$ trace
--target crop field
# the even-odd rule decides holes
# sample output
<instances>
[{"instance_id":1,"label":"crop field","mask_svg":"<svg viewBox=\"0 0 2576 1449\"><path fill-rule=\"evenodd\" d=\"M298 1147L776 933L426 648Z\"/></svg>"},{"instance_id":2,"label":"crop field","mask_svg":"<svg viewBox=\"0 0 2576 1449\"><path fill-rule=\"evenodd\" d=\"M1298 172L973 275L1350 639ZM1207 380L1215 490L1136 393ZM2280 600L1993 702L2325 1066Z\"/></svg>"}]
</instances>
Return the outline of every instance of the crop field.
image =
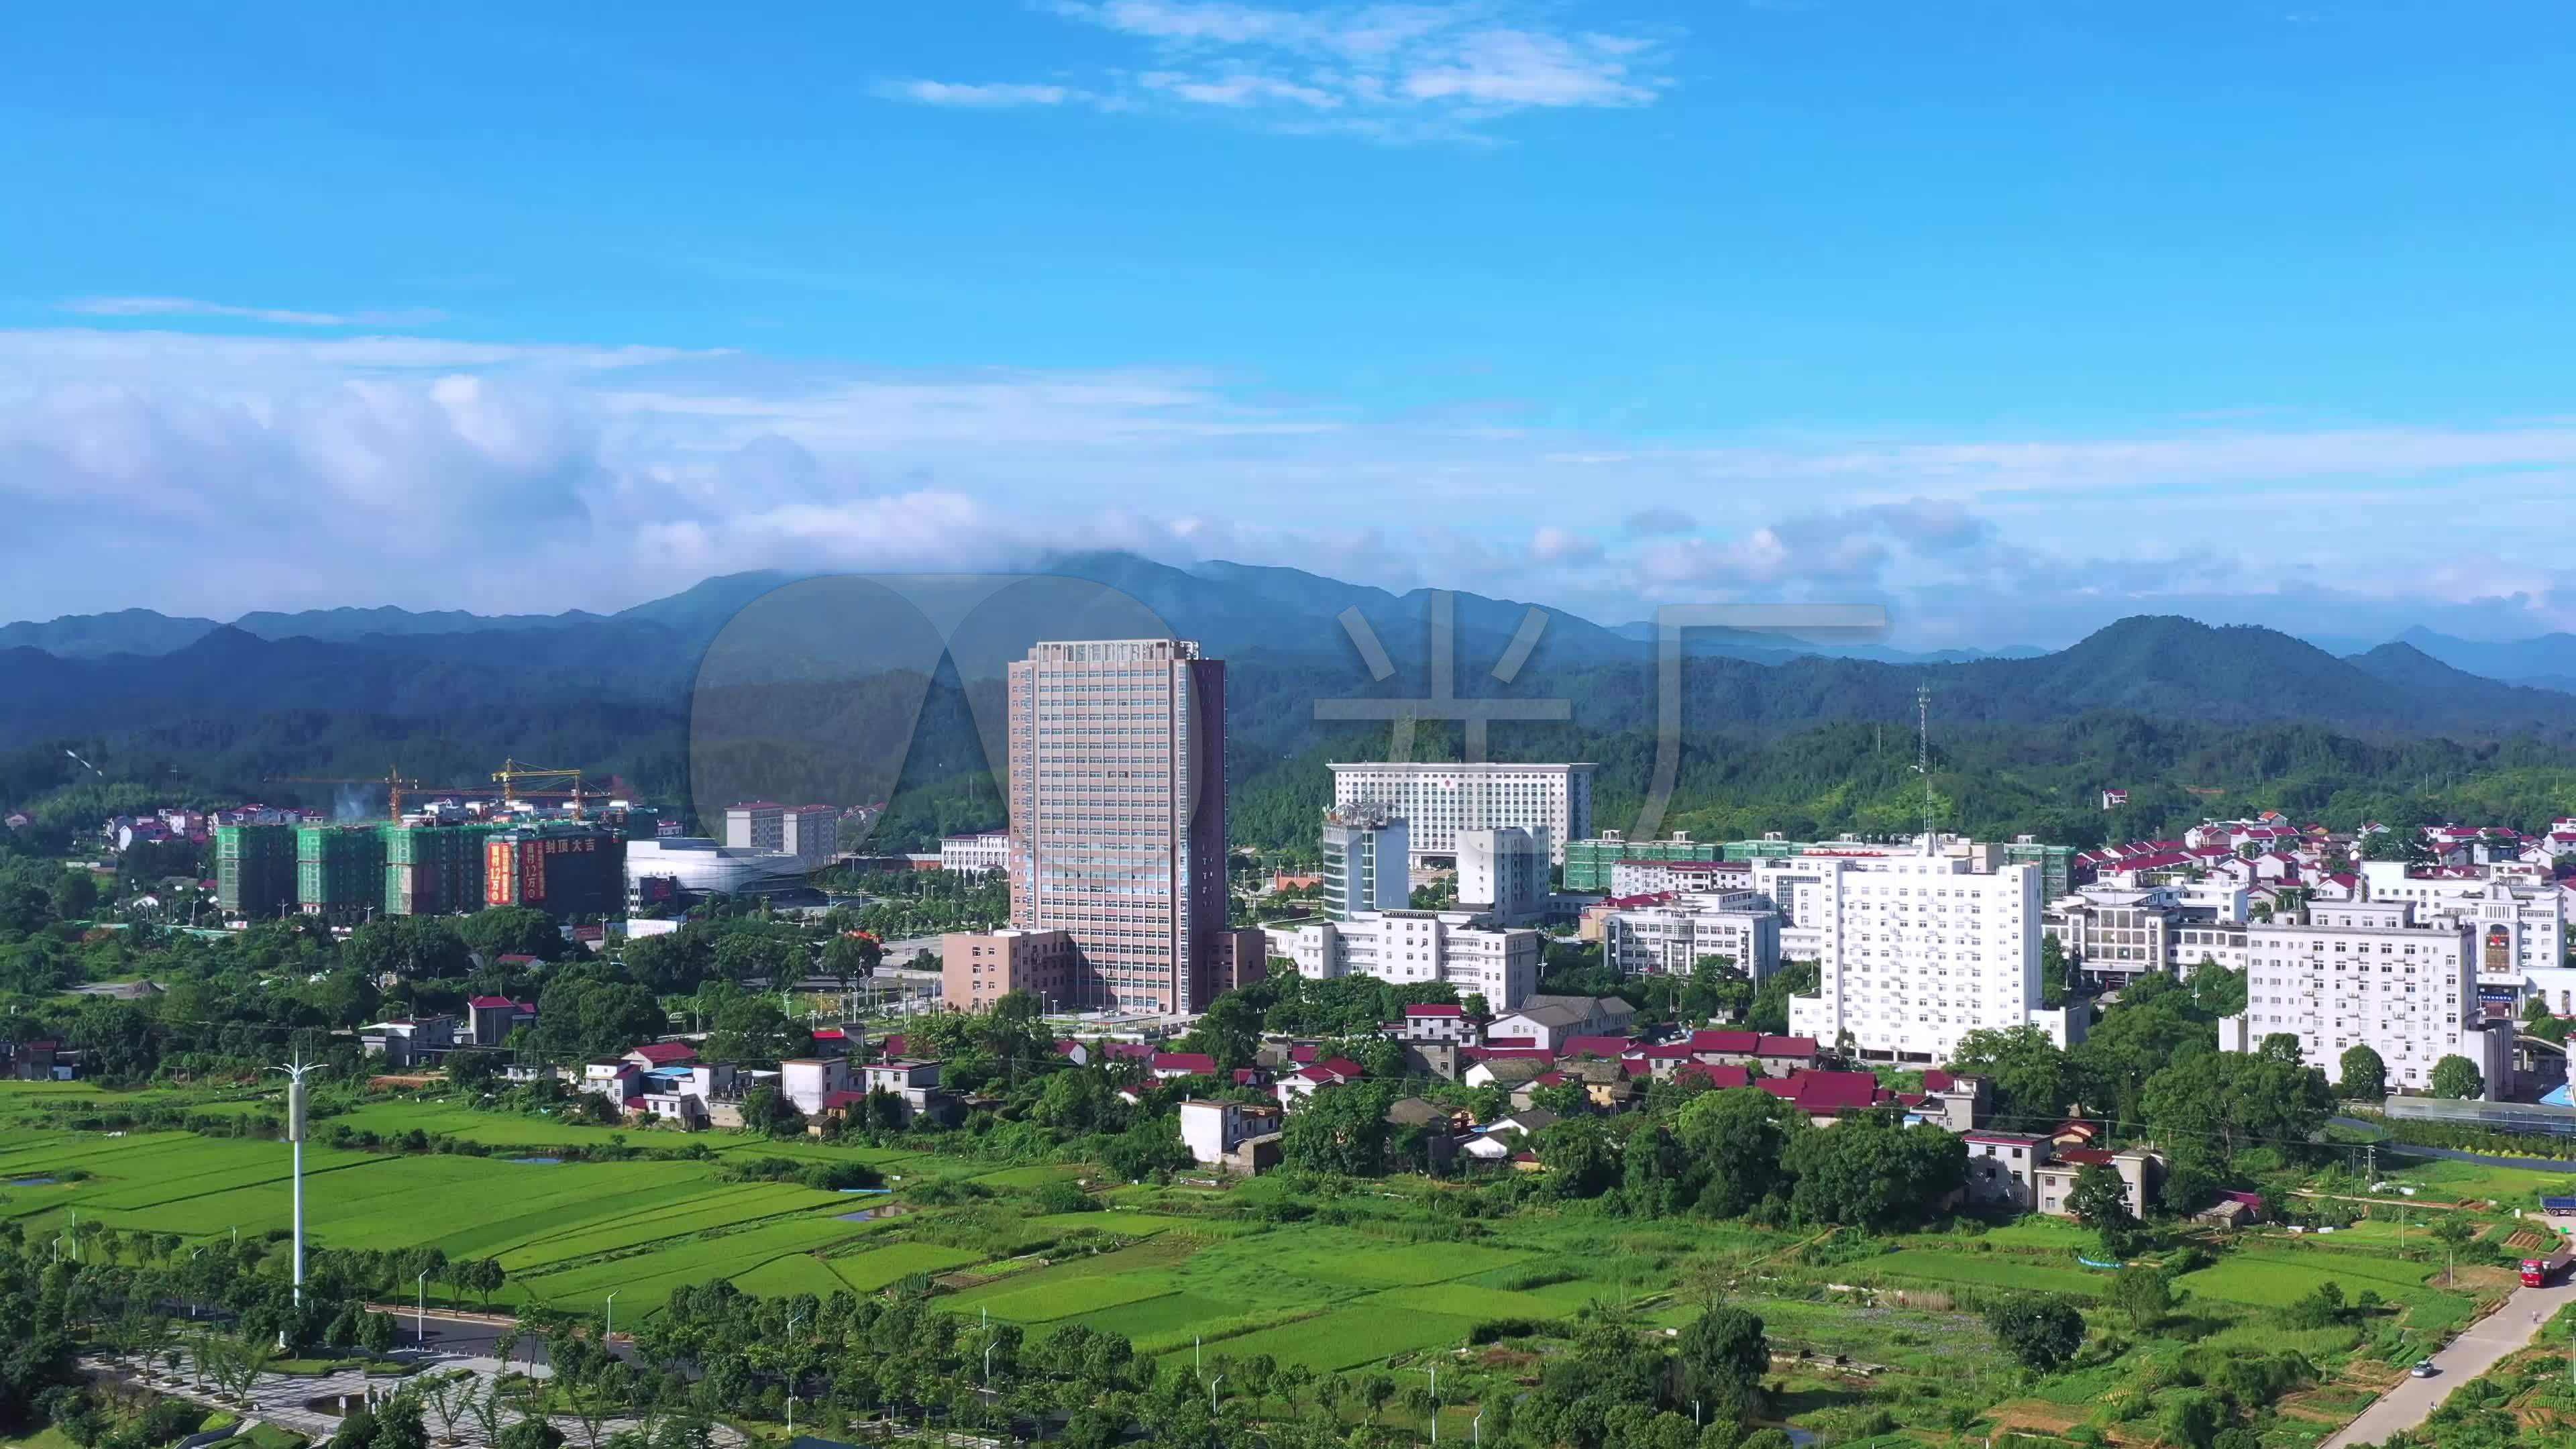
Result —
<instances>
[{"instance_id":1,"label":"crop field","mask_svg":"<svg viewBox=\"0 0 2576 1449\"><path fill-rule=\"evenodd\" d=\"M939 1273L976 1262L981 1254L930 1243L894 1243L829 1258L823 1266L854 1292L874 1292L914 1273Z\"/></svg>"},{"instance_id":2,"label":"crop field","mask_svg":"<svg viewBox=\"0 0 2576 1449\"><path fill-rule=\"evenodd\" d=\"M2099 1297L2105 1290L2111 1276L2108 1272L2055 1264L2019 1255L1962 1253L1916 1248L1868 1259L1857 1267L1872 1273L1936 1282L2065 1294L2085 1298Z\"/></svg>"},{"instance_id":3,"label":"crop field","mask_svg":"<svg viewBox=\"0 0 2576 1449\"><path fill-rule=\"evenodd\" d=\"M1392 1355L1463 1343L1475 1320L1457 1316L1400 1310L1397 1303L1362 1302L1277 1326L1224 1338L1209 1346L1239 1359L1267 1353L1279 1364L1301 1364L1319 1371L1354 1369L1379 1362ZM1182 1347L1165 1356L1165 1362L1186 1370L1191 1350Z\"/></svg>"}]
</instances>

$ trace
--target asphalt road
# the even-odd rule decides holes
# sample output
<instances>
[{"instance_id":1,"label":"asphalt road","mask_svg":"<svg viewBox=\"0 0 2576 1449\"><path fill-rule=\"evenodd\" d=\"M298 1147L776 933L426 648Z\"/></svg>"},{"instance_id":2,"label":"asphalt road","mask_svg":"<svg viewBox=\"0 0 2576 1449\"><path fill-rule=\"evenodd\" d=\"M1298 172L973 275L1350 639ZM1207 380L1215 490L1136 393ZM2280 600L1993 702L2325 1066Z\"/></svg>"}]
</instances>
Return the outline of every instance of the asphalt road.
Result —
<instances>
[{"instance_id":1,"label":"asphalt road","mask_svg":"<svg viewBox=\"0 0 2576 1449\"><path fill-rule=\"evenodd\" d=\"M2405 1378L2375 1401L2357 1420L2325 1442L2321 1449L2344 1449L2348 1446L2379 1443L2398 1431L2417 1428L2454 1389L2532 1341L2552 1314L2569 1299L2570 1288L2564 1284L2520 1288L2496 1311L2472 1324L2448 1345L2430 1356L2440 1371L2430 1379Z\"/></svg>"}]
</instances>

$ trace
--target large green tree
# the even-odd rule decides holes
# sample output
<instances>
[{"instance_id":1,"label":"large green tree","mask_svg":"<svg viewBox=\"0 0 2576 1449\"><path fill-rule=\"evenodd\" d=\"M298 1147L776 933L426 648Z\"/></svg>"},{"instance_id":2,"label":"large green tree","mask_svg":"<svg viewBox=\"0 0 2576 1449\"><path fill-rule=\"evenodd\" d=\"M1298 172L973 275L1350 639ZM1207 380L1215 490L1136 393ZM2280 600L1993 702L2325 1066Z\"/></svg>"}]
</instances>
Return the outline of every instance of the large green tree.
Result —
<instances>
[{"instance_id":1,"label":"large green tree","mask_svg":"<svg viewBox=\"0 0 2576 1449\"><path fill-rule=\"evenodd\" d=\"M1685 1327L1675 1341L1674 1360L1680 1382L1677 1398L1697 1404L1712 1422L1729 1422L1741 1426L1761 1417L1767 1408L1761 1382L1770 1370L1770 1351L1762 1319L1739 1307L1722 1306L1709 1311Z\"/></svg>"}]
</instances>

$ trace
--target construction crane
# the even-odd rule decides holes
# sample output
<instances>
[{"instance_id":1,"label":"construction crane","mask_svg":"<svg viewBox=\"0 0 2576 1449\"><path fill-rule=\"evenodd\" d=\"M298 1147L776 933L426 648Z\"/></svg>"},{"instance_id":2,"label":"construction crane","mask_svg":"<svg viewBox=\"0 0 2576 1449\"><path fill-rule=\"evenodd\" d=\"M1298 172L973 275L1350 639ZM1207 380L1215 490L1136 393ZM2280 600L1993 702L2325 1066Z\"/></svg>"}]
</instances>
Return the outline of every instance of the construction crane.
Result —
<instances>
[{"instance_id":1,"label":"construction crane","mask_svg":"<svg viewBox=\"0 0 2576 1449\"><path fill-rule=\"evenodd\" d=\"M445 793L445 787L431 787L418 780L401 776L396 765L381 777L363 778L309 777L263 777L266 783L280 783L377 786L387 789L389 801L389 819L400 822L402 801L406 793Z\"/></svg>"},{"instance_id":2,"label":"construction crane","mask_svg":"<svg viewBox=\"0 0 2576 1449\"><path fill-rule=\"evenodd\" d=\"M515 798L531 798L540 793L550 797L560 795L569 799L571 817L576 820L583 818L582 803L584 796L583 771L576 769L550 769L523 765L513 759L505 759L504 766L492 772L491 779L500 784L504 803ZM516 788L516 781L552 779L569 781L569 788L559 792L532 792L524 797Z\"/></svg>"}]
</instances>

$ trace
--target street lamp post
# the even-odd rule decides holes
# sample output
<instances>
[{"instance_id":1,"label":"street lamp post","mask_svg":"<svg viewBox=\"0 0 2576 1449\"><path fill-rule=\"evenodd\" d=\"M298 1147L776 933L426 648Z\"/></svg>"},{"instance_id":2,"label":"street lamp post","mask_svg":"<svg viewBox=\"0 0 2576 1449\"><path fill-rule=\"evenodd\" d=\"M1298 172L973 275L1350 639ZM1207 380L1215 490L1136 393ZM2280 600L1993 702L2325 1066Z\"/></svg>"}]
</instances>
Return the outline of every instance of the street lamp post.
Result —
<instances>
[{"instance_id":1,"label":"street lamp post","mask_svg":"<svg viewBox=\"0 0 2576 1449\"><path fill-rule=\"evenodd\" d=\"M1426 1371L1430 1377L1430 1394L1432 1403L1429 1416L1430 1422L1430 1439L1432 1444L1437 1445L1439 1426L1438 1417L1439 1403L1437 1392L1437 1363L1427 1366Z\"/></svg>"},{"instance_id":2,"label":"street lamp post","mask_svg":"<svg viewBox=\"0 0 2576 1449\"><path fill-rule=\"evenodd\" d=\"M423 1269L416 1276L416 1337L420 1345L426 1347L425 1315L425 1283L427 1270Z\"/></svg>"},{"instance_id":3,"label":"street lamp post","mask_svg":"<svg viewBox=\"0 0 2576 1449\"><path fill-rule=\"evenodd\" d=\"M615 1292L610 1292L606 1298L606 1315L603 1340L613 1339L613 1322L614 1298L619 1295Z\"/></svg>"},{"instance_id":4,"label":"street lamp post","mask_svg":"<svg viewBox=\"0 0 2576 1449\"><path fill-rule=\"evenodd\" d=\"M1225 1375L1219 1374L1210 1382L1211 1408L1212 1418L1216 1415L1218 1407L1218 1387L1223 1381Z\"/></svg>"},{"instance_id":5,"label":"street lamp post","mask_svg":"<svg viewBox=\"0 0 2576 1449\"><path fill-rule=\"evenodd\" d=\"M792 1433L796 1383L797 1379L793 1340L794 1329L801 1317L801 1310L790 1315L787 1325L787 1335L790 1340L789 1347L790 1358L788 1362L786 1404L786 1428Z\"/></svg>"}]
</instances>

